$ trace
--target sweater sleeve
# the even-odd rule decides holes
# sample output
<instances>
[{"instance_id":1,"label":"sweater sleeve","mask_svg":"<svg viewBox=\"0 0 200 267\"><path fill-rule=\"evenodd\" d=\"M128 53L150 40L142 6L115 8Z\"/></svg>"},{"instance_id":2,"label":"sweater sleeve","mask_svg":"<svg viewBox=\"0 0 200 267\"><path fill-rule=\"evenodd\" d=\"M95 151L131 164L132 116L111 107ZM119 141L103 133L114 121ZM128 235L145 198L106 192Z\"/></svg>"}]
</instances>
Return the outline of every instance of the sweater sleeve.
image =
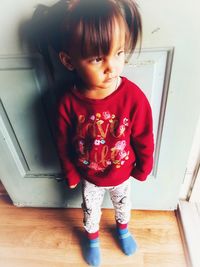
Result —
<instances>
[{"instance_id":1,"label":"sweater sleeve","mask_svg":"<svg viewBox=\"0 0 200 267\"><path fill-rule=\"evenodd\" d=\"M152 113L150 105L146 97L144 95L144 97L140 102L137 107L135 112L134 115L132 130L131 141L134 151L136 155L136 163L133 170L132 171L131 176L132 176L138 180L143 181L145 181L147 177L150 173L152 169L153 165L154 140L153 139L153 130Z\"/></svg>"},{"instance_id":2,"label":"sweater sleeve","mask_svg":"<svg viewBox=\"0 0 200 267\"><path fill-rule=\"evenodd\" d=\"M62 166L63 169L65 174L65 177L67 181L69 186L72 185L78 184L80 180L80 175L76 168L74 164L74 157L75 153L71 145L71 139L73 135L72 132L72 126L67 109L64 103L61 103L58 109L58 124L57 141L58 151Z\"/></svg>"}]
</instances>

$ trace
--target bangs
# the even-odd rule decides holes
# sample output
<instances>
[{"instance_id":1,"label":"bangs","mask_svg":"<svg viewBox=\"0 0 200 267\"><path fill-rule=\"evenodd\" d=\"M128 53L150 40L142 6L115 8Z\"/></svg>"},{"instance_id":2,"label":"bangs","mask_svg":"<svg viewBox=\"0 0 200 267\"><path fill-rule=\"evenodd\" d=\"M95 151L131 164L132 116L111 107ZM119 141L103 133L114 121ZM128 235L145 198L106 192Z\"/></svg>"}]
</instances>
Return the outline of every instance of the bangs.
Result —
<instances>
[{"instance_id":1,"label":"bangs","mask_svg":"<svg viewBox=\"0 0 200 267\"><path fill-rule=\"evenodd\" d=\"M86 58L94 56L107 55L109 52L111 48L113 40L113 36L115 35L116 20L117 19L113 17L111 20L110 17L111 16L104 18L99 18L99 19L95 17L93 21L92 20L88 21L82 21L80 24L78 38L76 38L80 40L80 50L81 56L82 58ZM124 34L123 30L121 35L123 35Z\"/></svg>"},{"instance_id":2,"label":"bangs","mask_svg":"<svg viewBox=\"0 0 200 267\"><path fill-rule=\"evenodd\" d=\"M71 39L71 48L76 50L82 58L87 58L95 56L106 55L108 54L112 46L113 38L115 35L116 24L118 24L121 31L121 39L118 41L125 39L125 35L126 24L122 16L117 7L113 2L96 1L92 0L95 2L95 9L90 1L90 8L84 8L84 5L80 5L79 8L74 10L71 14L71 23L73 19L73 23L71 25L71 31L73 30L70 35Z\"/></svg>"}]
</instances>

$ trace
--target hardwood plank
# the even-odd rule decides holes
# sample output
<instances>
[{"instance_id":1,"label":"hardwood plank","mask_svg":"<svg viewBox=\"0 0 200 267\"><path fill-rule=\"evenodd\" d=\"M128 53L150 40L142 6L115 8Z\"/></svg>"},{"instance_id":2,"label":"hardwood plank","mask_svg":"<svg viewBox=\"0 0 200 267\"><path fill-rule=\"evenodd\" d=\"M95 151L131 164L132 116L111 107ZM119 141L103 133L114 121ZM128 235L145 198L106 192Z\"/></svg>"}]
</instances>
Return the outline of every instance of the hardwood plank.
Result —
<instances>
[{"instance_id":1,"label":"hardwood plank","mask_svg":"<svg viewBox=\"0 0 200 267\"><path fill-rule=\"evenodd\" d=\"M18 208L13 206L9 199L4 196L0 196L0 267L81 267L88 266L83 259L83 255L82 248L85 244L85 238L84 231L82 227L82 213L81 209L50 209L28 208ZM101 224L100 235L102 259L102 267L108 267L113 266L120 267L124 266L131 267L187 267L186 263L183 248L177 223L176 217L173 211L144 211L136 210L132 211L132 217L129 228L136 238L139 248L135 254L128 257L121 252L115 234L115 228L114 211L110 209L103 209Z\"/></svg>"}]
</instances>

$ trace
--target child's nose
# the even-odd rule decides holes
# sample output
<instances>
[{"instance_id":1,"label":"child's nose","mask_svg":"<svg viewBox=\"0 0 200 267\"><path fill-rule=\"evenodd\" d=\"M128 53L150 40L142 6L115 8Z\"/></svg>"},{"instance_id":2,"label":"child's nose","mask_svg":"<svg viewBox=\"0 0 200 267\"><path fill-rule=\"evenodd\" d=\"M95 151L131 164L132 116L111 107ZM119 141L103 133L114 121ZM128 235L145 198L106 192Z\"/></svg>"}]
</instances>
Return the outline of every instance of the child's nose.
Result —
<instances>
[{"instance_id":1,"label":"child's nose","mask_svg":"<svg viewBox=\"0 0 200 267\"><path fill-rule=\"evenodd\" d=\"M115 62L112 58L110 61L109 59L106 63L105 72L107 74L111 74L115 72L115 66L116 68L115 63Z\"/></svg>"}]
</instances>

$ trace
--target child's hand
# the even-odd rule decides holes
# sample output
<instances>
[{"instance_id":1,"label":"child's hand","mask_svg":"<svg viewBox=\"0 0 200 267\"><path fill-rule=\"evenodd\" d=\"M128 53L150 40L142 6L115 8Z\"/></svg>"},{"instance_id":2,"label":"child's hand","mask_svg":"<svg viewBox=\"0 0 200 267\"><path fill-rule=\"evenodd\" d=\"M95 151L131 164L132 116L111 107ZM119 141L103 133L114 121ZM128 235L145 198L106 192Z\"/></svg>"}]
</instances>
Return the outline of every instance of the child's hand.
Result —
<instances>
[{"instance_id":1,"label":"child's hand","mask_svg":"<svg viewBox=\"0 0 200 267\"><path fill-rule=\"evenodd\" d=\"M77 184L73 185L68 186L70 187L68 188L73 189L77 186Z\"/></svg>"}]
</instances>

